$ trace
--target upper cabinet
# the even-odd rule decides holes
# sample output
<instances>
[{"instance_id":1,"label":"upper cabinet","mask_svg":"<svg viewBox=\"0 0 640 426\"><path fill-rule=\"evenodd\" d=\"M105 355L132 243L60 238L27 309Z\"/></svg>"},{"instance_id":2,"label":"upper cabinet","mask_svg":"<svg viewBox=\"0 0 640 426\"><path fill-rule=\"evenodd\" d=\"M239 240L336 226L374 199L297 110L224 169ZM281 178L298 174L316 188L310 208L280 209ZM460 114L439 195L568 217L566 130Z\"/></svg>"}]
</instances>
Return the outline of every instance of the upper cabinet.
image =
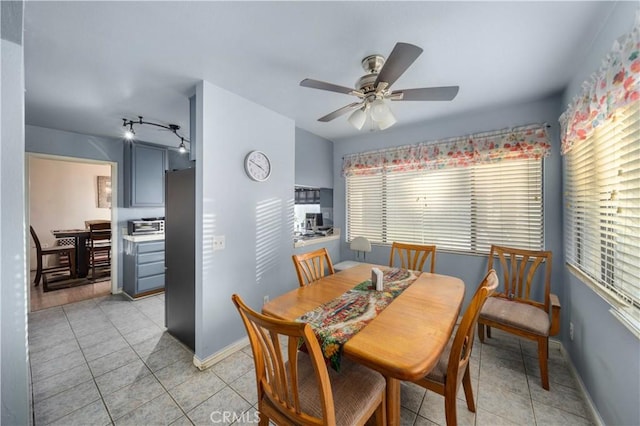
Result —
<instances>
[{"instance_id":1,"label":"upper cabinet","mask_svg":"<svg viewBox=\"0 0 640 426\"><path fill-rule=\"evenodd\" d=\"M126 141L124 147L125 171L125 204L129 207L163 207L165 202L164 179L164 175L168 165L167 160L167 149L162 147L136 142Z\"/></svg>"},{"instance_id":2,"label":"upper cabinet","mask_svg":"<svg viewBox=\"0 0 640 426\"><path fill-rule=\"evenodd\" d=\"M296 187L295 190L294 204L320 204L320 189L304 188L300 188Z\"/></svg>"}]
</instances>

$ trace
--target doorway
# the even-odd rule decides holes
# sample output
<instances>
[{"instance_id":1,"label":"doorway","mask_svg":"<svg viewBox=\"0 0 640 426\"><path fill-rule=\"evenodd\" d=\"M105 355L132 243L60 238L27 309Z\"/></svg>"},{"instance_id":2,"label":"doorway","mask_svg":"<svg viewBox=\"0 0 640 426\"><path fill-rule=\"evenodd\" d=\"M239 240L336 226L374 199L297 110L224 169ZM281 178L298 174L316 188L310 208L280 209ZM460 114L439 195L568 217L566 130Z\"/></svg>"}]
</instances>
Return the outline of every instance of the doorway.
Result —
<instances>
[{"instance_id":1,"label":"doorway","mask_svg":"<svg viewBox=\"0 0 640 426\"><path fill-rule=\"evenodd\" d=\"M26 164L27 186L26 184L27 216L25 222L34 229L42 246L47 247L59 244L52 231L63 229L85 229L86 221L107 220L112 223L112 235L117 236L117 163L112 162L39 154L27 153ZM93 282L78 280L73 285L44 293L42 281L36 288L32 279L28 279L29 312L115 293L118 289L117 274L117 238L113 237L111 241L111 274L103 280ZM29 238L27 247L31 248L27 257L28 269L33 277L36 266L35 243Z\"/></svg>"}]
</instances>

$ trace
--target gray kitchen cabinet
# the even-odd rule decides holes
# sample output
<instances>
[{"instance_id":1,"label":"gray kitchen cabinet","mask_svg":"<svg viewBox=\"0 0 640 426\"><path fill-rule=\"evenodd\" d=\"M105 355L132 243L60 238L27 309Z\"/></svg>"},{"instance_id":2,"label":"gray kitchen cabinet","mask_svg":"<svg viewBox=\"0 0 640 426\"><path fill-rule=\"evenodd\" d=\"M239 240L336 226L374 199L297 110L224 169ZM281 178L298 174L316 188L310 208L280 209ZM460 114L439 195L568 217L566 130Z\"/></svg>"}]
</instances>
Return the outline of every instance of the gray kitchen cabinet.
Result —
<instances>
[{"instance_id":1,"label":"gray kitchen cabinet","mask_svg":"<svg viewBox=\"0 0 640 426\"><path fill-rule=\"evenodd\" d=\"M125 239L124 242L124 263L123 274L124 278L123 287L124 292L134 298L152 294L164 290L165 284L165 245L164 240L143 241L137 242Z\"/></svg>"},{"instance_id":2,"label":"gray kitchen cabinet","mask_svg":"<svg viewBox=\"0 0 640 426\"><path fill-rule=\"evenodd\" d=\"M124 157L125 161L125 204L129 207L163 207L165 194L164 185L164 174L168 166L168 160L167 149L163 147L147 144L137 142L127 141L125 145Z\"/></svg>"}]
</instances>

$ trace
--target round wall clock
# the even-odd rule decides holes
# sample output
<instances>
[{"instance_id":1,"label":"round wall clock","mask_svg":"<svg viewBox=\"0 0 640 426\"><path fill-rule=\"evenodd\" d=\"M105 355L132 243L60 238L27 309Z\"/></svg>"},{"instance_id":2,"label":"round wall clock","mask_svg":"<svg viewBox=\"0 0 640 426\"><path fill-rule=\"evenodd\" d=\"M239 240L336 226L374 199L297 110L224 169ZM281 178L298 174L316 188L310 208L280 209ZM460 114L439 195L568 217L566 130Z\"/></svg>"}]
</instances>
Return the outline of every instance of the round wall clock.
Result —
<instances>
[{"instance_id":1,"label":"round wall clock","mask_svg":"<svg viewBox=\"0 0 640 426\"><path fill-rule=\"evenodd\" d=\"M267 155L260 151L251 151L246 155L244 163L245 170L248 176L252 179L259 182L267 180L271 173L271 164Z\"/></svg>"}]
</instances>

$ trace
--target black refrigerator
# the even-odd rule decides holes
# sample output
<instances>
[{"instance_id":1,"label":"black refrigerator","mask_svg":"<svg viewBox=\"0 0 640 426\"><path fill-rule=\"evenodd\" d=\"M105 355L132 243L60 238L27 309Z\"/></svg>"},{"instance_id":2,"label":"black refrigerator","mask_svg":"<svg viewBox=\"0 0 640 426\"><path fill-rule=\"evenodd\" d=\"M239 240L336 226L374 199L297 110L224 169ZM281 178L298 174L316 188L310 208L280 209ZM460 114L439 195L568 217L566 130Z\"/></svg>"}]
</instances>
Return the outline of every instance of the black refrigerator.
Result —
<instances>
[{"instance_id":1,"label":"black refrigerator","mask_svg":"<svg viewBox=\"0 0 640 426\"><path fill-rule=\"evenodd\" d=\"M165 322L168 332L190 348L195 351L195 232L195 168L167 171L165 177L165 264L166 268L165 281Z\"/></svg>"}]
</instances>

